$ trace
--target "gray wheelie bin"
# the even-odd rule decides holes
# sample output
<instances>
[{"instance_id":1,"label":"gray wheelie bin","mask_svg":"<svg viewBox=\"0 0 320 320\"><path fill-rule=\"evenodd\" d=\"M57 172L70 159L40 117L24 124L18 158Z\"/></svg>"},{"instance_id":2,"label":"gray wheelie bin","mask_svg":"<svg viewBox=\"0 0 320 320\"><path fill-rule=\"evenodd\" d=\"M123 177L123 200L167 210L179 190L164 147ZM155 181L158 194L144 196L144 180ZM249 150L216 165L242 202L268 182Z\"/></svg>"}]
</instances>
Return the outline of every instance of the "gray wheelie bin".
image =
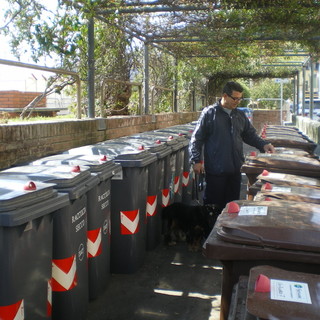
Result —
<instances>
[{"instance_id":1,"label":"gray wheelie bin","mask_svg":"<svg viewBox=\"0 0 320 320\"><path fill-rule=\"evenodd\" d=\"M31 180L35 181L50 182L55 184L58 191L69 195L69 204L55 212L53 219L53 249L52 272L52 320L85 320L89 301L88 294L88 270L87 247L87 193L99 183L99 177L91 175L88 167L60 165L55 167L26 165L7 169L0 172L0 179L17 179L26 177Z\"/></svg>"},{"instance_id":2,"label":"gray wheelie bin","mask_svg":"<svg viewBox=\"0 0 320 320\"><path fill-rule=\"evenodd\" d=\"M31 181L27 179L15 180L0 178L0 235L1 239L0 248L0 272L1 276L0 295L0 319L10 320L19 319L31 319L36 320L51 319L51 286L52 252L53 216L56 211L68 205L69 199L67 195L58 193L52 184Z\"/></svg>"},{"instance_id":3,"label":"gray wheelie bin","mask_svg":"<svg viewBox=\"0 0 320 320\"><path fill-rule=\"evenodd\" d=\"M110 274L110 256L111 220L111 179L115 174L119 174L122 169L120 165L115 163L104 156L91 155L87 156L80 155L59 154L39 159L31 164L36 165L43 165L58 166L62 165L81 166L88 166L92 174L96 174L100 180L98 184L87 192L87 204L88 214L87 219L88 225L87 238L89 285L89 300L96 299L104 290L109 282Z\"/></svg>"},{"instance_id":4,"label":"gray wheelie bin","mask_svg":"<svg viewBox=\"0 0 320 320\"><path fill-rule=\"evenodd\" d=\"M182 198L182 177L183 169L184 149L188 142L185 137L174 134L164 132L152 131L148 131L137 135L147 139L154 139L155 136L159 140L168 144L172 148L172 152L170 158L170 171L169 177L171 173L171 175L169 183L170 187L170 203L166 204L168 205L173 202L181 202Z\"/></svg>"},{"instance_id":5,"label":"gray wheelie bin","mask_svg":"<svg viewBox=\"0 0 320 320\"><path fill-rule=\"evenodd\" d=\"M161 211L163 206L165 206L166 200L165 194L168 187L164 188L165 166L168 162L168 158L172 152L170 146L155 138L153 140L141 138L132 138L131 136L128 136L117 139L134 147L142 150L144 149L157 156L157 161L150 164L148 178L148 191L146 212L147 218L147 233L146 246L147 250L152 250L160 244L161 240L162 226Z\"/></svg>"},{"instance_id":6,"label":"gray wheelie bin","mask_svg":"<svg viewBox=\"0 0 320 320\"><path fill-rule=\"evenodd\" d=\"M195 126L191 124L184 125L179 125L157 130L156 132L165 132L173 134L177 134L186 138L188 142L184 149L183 167L182 180L182 202L186 204L191 204L193 200L198 200L200 199L195 199L196 195L193 192L195 185L193 174L192 166L190 166L189 159L189 144L193 130Z\"/></svg>"},{"instance_id":7,"label":"gray wheelie bin","mask_svg":"<svg viewBox=\"0 0 320 320\"><path fill-rule=\"evenodd\" d=\"M112 179L111 186L112 191L111 200L111 273L134 273L143 263L146 251L146 205L148 186L148 168L151 163L157 160L155 155L145 150L138 150L126 144L114 140L96 144L68 150L68 154L94 154L104 156L108 158L113 159L115 163L120 163L122 167L122 175L117 175Z\"/></svg>"}]
</instances>

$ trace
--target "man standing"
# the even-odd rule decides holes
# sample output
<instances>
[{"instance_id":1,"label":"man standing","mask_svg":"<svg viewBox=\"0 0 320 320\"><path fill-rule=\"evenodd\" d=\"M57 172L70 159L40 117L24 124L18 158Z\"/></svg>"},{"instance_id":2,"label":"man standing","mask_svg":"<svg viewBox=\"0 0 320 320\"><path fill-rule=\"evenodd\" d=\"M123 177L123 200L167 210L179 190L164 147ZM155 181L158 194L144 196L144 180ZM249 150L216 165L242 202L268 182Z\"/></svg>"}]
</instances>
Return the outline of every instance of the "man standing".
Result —
<instances>
[{"instance_id":1,"label":"man standing","mask_svg":"<svg viewBox=\"0 0 320 320\"><path fill-rule=\"evenodd\" d=\"M243 111L236 109L242 98L243 89L241 85L235 82L228 82L223 89L222 96L220 100L215 104L207 107L203 110L192 136L189 147L191 164L192 163L195 174L205 172L206 186L204 193L204 204L214 204L220 212L228 202L239 199L241 186L241 174L240 170L244 161L243 148L243 142L258 149L262 152L274 153L274 147L268 142L260 138ZM201 159L202 150L203 151L204 167Z\"/></svg>"}]
</instances>

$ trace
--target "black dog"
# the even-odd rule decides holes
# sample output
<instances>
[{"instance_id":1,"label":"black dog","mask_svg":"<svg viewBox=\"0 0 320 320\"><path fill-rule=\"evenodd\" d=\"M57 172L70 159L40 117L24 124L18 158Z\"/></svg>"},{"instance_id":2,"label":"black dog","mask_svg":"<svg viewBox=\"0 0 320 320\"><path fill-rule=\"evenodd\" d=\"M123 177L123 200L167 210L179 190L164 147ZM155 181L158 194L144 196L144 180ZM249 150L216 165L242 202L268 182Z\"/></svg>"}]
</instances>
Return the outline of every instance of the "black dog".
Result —
<instances>
[{"instance_id":1,"label":"black dog","mask_svg":"<svg viewBox=\"0 0 320 320\"><path fill-rule=\"evenodd\" d=\"M162 209L163 229L165 245L175 245L177 241L186 241L190 250L195 251L199 250L203 241L207 238L213 227L217 218L221 211L213 205L201 205L197 206L184 204L185 203L176 202Z\"/></svg>"}]
</instances>

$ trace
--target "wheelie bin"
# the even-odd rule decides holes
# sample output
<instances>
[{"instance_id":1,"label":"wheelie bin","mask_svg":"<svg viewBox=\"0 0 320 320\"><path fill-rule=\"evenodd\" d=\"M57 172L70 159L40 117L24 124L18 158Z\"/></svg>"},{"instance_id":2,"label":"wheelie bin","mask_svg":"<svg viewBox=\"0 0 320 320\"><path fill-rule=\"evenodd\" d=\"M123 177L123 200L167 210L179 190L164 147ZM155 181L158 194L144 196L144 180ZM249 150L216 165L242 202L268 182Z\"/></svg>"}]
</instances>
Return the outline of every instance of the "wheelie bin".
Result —
<instances>
[{"instance_id":1,"label":"wheelie bin","mask_svg":"<svg viewBox=\"0 0 320 320\"><path fill-rule=\"evenodd\" d=\"M30 181L29 179L12 180L0 177L0 235L1 239L0 248L0 271L1 277L0 284L0 319L10 320L23 319L31 319L38 320L51 319L51 307L52 303L51 296L52 246L53 225L52 220L55 213L69 204L69 195L57 193L53 184Z\"/></svg>"},{"instance_id":2,"label":"wheelie bin","mask_svg":"<svg viewBox=\"0 0 320 320\"><path fill-rule=\"evenodd\" d=\"M193 169L190 165L189 156L189 144L193 130L194 130L195 125L189 124L184 125L178 125L156 130L158 132L164 132L176 134L186 137L188 143L184 149L183 169L182 176L182 202L186 204L192 204L193 200L200 200L196 198L194 190L196 181L193 173Z\"/></svg>"},{"instance_id":3,"label":"wheelie bin","mask_svg":"<svg viewBox=\"0 0 320 320\"><path fill-rule=\"evenodd\" d=\"M162 227L161 211L163 206L165 206L166 197L164 196L168 187L164 189L164 184L165 170L165 166L168 162L172 149L166 144L157 139L154 139L134 138L127 136L117 139L117 140L128 144L134 147L142 150L144 149L157 156L157 161L150 163L148 179L148 192L146 212L147 218L147 235L146 244L147 250L151 250L158 246L161 241Z\"/></svg>"},{"instance_id":4,"label":"wheelie bin","mask_svg":"<svg viewBox=\"0 0 320 320\"><path fill-rule=\"evenodd\" d=\"M165 178L169 179L169 181L165 181L165 185L169 183L169 187L170 201L166 204L168 205L173 202L182 202L182 177L183 169L184 149L188 143L188 141L185 137L174 134L163 132L152 131L148 131L138 134L140 135L134 135L131 137L142 137L146 139L154 139L155 136L159 140L168 144L172 148L172 152L170 158L170 171Z\"/></svg>"},{"instance_id":5,"label":"wheelie bin","mask_svg":"<svg viewBox=\"0 0 320 320\"><path fill-rule=\"evenodd\" d=\"M135 273L143 263L146 251L146 203L148 187L148 183L149 165L157 160L156 156L145 150L139 150L119 141L108 141L100 143L67 150L68 154L93 154L107 157L122 165L122 175L117 175L112 179L111 186L112 191L111 200L111 273Z\"/></svg>"},{"instance_id":6,"label":"wheelie bin","mask_svg":"<svg viewBox=\"0 0 320 320\"><path fill-rule=\"evenodd\" d=\"M317 239L319 239L320 233L318 217L320 210L320 205L300 202L280 200L276 201L258 201L238 200L229 203L221 213L211 233L203 246L205 257L221 260L223 267L220 319L228 319L229 311L233 287L241 275L247 275L252 267L267 264L274 267L283 268L292 271L311 273L319 274L320 256L320 251Z\"/></svg>"},{"instance_id":7,"label":"wheelie bin","mask_svg":"<svg viewBox=\"0 0 320 320\"><path fill-rule=\"evenodd\" d=\"M105 290L110 278L110 250L111 246L110 242L111 234L111 180L113 176L120 173L122 169L120 165L108 160L106 156L101 156L91 155L87 156L81 155L59 154L39 159L31 164L36 165L41 165L58 166L62 165L81 166L87 166L92 174L95 174L100 180L98 184L87 192L87 205L88 213L87 220L88 224L87 237L88 263L89 283L89 300L95 299Z\"/></svg>"},{"instance_id":8,"label":"wheelie bin","mask_svg":"<svg viewBox=\"0 0 320 320\"><path fill-rule=\"evenodd\" d=\"M55 184L55 188L60 192L65 193L69 195L69 205L56 211L53 217L53 245L52 278L51 282L52 290L52 320L85 320L89 301L88 292L88 270L87 247L87 193L99 183L99 178L91 174L88 167L62 165L53 167L45 166L24 165L7 169L0 172L0 179L20 179L26 177L33 181L50 182Z\"/></svg>"}]
</instances>

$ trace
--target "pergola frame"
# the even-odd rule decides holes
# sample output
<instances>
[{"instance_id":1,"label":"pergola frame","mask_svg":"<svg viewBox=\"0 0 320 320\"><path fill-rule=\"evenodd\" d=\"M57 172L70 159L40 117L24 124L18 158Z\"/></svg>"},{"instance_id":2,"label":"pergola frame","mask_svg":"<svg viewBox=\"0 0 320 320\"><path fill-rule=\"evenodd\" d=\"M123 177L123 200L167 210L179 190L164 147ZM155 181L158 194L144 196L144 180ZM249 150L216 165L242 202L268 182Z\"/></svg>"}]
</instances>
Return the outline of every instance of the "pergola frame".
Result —
<instances>
[{"instance_id":1,"label":"pergola frame","mask_svg":"<svg viewBox=\"0 0 320 320\"><path fill-rule=\"evenodd\" d=\"M256 10L282 10L286 8L286 3L275 0L265 1L237 1L235 5L232 1L183 1L183 4L177 4L173 1L167 0L145 1L134 0L130 1L123 1L121 5L117 6L106 3L95 7L89 21L88 49L89 59L88 67L89 71L89 117L94 117L94 60L93 53L94 41L94 18L110 24L107 18L109 15L130 16L143 22L143 17L153 15L159 16L168 14L173 15L183 24L184 19L201 16L200 23L205 20L211 28L199 25L194 26L185 21L185 26L181 32L174 27L166 29L159 25L153 34L146 28L133 24L129 26L117 26L129 35L138 39L145 44L144 65L144 112L149 113L149 83L148 56L149 46L153 46L170 54L176 59L193 58L206 58L210 59L221 58L222 54L208 54L209 51L214 52L217 46L225 42L232 47L240 43L257 42L265 43L289 41L294 42L300 42L306 40L316 43L320 42L320 32L316 27L306 35L299 32L295 33L291 31L278 30L273 34L258 32L248 34L239 32L235 43L230 44L227 37L236 25L240 26L242 21L232 22L230 28L227 22L222 24L215 32L217 34L222 33L222 39L219 43L215 43L215 34L208 37L207 28L211 30L215 24L212 18L215 13L224 10L237 10L241 11ZM261 66L270 68L287 67L295 74L305 65L310 62L310 52L297 52L277 54L278 57L301 57L302 61L280 61L260 64ZM302 9L320 12L320 2L298 1ZM75 1L74 8L86 12L86 8ZM192 45L199 43L199 52L192 52ZM178 15L189 14L187 18ZM294 75L295 83L300 83ZM299 98L297 89L297 100ZM177 47L176 52L173 47ZM184 51L179 49L183 47Z\"/></svg>"}]
</instances>

